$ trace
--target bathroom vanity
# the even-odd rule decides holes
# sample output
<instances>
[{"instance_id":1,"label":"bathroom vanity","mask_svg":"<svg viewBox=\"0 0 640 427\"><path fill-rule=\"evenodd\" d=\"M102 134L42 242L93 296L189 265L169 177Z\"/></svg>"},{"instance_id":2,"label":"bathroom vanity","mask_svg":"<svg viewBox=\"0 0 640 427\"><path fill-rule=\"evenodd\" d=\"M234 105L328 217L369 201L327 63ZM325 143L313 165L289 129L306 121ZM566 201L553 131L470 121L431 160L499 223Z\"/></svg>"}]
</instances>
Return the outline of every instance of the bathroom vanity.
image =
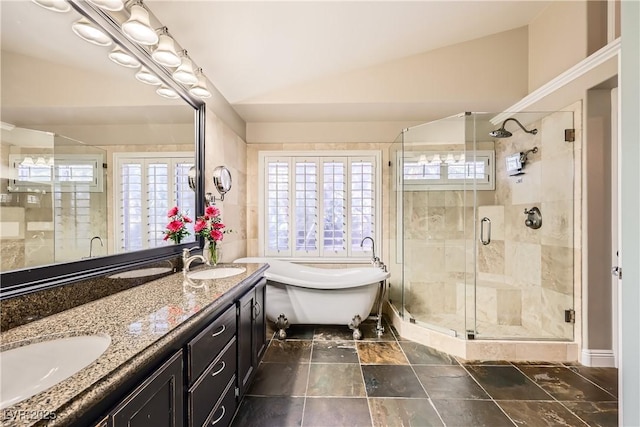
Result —
<instances>
[{"instance_id":1,"label":"bathroom vanity","mask_svg":"<svg viewBox=\"0 0 640 427\"><path fill-rule=\"evenodd\" d=\"M92 426L228 426L233 418L237 406L252 380L259 362L266 348L265 287L264 271L269 267L265 264L241 264L247 271L228 278L201 281L185 280L182 274L174 274L7 331L1 334L3 347L12 342L38 340L44 337L79 334L107 334L112 341L105 352L87 367L47 390L3 410L3 425L18 426L38 424ZM20 419L17 415L29 412L48 415L48 419Z\"/></svg>"}]
</instances>

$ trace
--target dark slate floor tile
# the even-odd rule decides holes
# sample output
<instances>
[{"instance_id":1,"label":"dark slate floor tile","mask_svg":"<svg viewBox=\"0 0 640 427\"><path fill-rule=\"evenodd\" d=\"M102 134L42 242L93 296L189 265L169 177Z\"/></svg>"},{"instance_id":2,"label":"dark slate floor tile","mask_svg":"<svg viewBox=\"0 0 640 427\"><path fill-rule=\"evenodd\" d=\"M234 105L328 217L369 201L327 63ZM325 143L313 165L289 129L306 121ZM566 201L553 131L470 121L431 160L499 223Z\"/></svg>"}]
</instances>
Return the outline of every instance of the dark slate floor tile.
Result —
<instances>
[{"instance_id":1,"label":"dark slate floor tile","mask_svg":"<svg viewBox=\"0 0 640 427\"><path fill-rule=\"evenodd\" d=\"M368 397L402 397L423 398L427 397L421 385L411 367L407 365L361 365Z\"/></svg>"},{"instance_id":2,"label":"dark slate floor tile","mask_svg":"<svg viewBox=\"0 0 640 427\"><path fill-rule=\"evenodd\" d=\"M591 382L564 366L556 367L544 367L522 366L520 369L529 377L555 398L564 401L615 401L616 398Z\"/></svg>"},{"instance_id":3,"label":"dark slate floor tile","mask_svg":"<svg viewBox=\"0 0 640 427\"><path fill-rule=\"evenodd\" d=\"M315 328L314 336L314 340L325 340L332 341L349 340L353 340L353 331L346 325L342 326L322 325Z\"/></svg>"},{"instance_id":4,"label":"dark slate floor tile","mask_svg":"<svg viewBox=\"0 0 640 427\"><path fill-rule=\"evenodd\" d=\"M493 401L483 400L432 400L433 404L447 426L453 426L460 427L465 426L472 427L499 427L506 426L513 427L514 425Z\"/></svg>"},{"instance_id":5,"label":"dark slate floor tile","mask_svg":"<svg viewBox=\"0 0 640 427\"><path fill-rule=\"evenodd\" d=\"M303 423L305 427L335 427L339 426L348 427L363 427L372 425L367 400L366 398L321 398L317 397L313 398L310 397L306 399ZM278 424L271 424L274 426Z\"/></svg>"},{"instance_id":6,"label":"dark slate floor tile","mask_svg":"<svg viewBox=\"0 0 640 427\"><path fill-rule=\"evenodd\" d=\"M409 363L403 352L397 342L358 342L357 347L359 358L361 364L370 364L381 365L385 364L400 365L408 365Z\"/></svg>"},{"instance_id":7,"label":"dark slate floor tile","mask_svg":"<svg viewBox=\"0 0 640 427\"><path fill-rule=\"evenodd\" d=\"M294 325L290 325L286 330L287 335L286 340L312 340L314 335L315 327L314 325L304 325L296 324ZM278 331L274 324L273 328Z\"/></svg>"},{"instance_id":8,"label":"dark slate floor tile","mask_svg":"<svg viewBox=\"0 0 640 427\"><path fill-rule=\"evenodd\" d=\"M285 363L309 363L310 360L312 341L292 340L287 340L283 341L279 340L272 340L265 353L263 360L264 362Z\"/></svg>"},{"instance_id":9,"label":"dark slate floor tile","mask_svg":"<svg viewBox=\"0 0 640 427\"><path fill-rule=\"evenodd\" d=\"M426 390L430 398L435 399L489 399L489 397L467 372L462 366L414 366L414 369L420 381Z\"/></svg>"},{"instance_id":10,"label":"dark slate floor tile","mask_svg":"<svg viewBox=\"0 0 640 427\"><path fill-rule=\"evenodd\" d=\"M565 406L584 421L591 427L618 427L618 402L562 402Z\"/></svg>"},{"instance_id":11,"label":"dark slate floor tile","mask_svg":"<svg viewBox=\"0 0 640 427\"><path fill-rule=\"evenodd\" d=\"M466 368L470 373L480 384L493 399L500 400L552 400L552 398L539 387L516 368L512 366L467 366Z\"/></svg>"},{"instance_id":12,"label":"dark slate floor tile","mask_svg":"<svg viewBox=\"0 0 640 427\"><path fill-rule=\"evenodd\" d=\"M248 395L269 396L305 396L309 368L310 364L260 363L254 379L248 391Z\"/></svg>"},{"instance_id":13,"label":"dark slate floor tile","mask_svg":"<svg viewBox=\"0 0 640 427\"><path fill-rule=\"evenodd\" d=\"M398 343L402 348L411 364L445 365L458 365L458 363L454 357L445 353L436 350L427 346L415 342L407 341L402 341Z\"/></svg>"},{"instance_id":14,"label":"dark slate floor tile","mask_svg":"<svg viewBox=\"0 0 640 427\"><path fill-rule=\"evenodd\" d=\"M618 397L618 369L616 368L593 367L579 366L571 366L569 369L579 374L593 382L610 393L614 396Z\"/></svg>"},{"instance_id":15,"label":"dark slate floor tile","mask_svg":"<svg viewBox=\"0 0 640 427\"><path fill-rule=\"evenodd\" d=\"M459 360L460 363L466 366L466 365L477 366L512 366L511 362L506 361L484 360Z\"/></svg>"},{"instance_id":16,"label":"dark slate floor tile","mask_svg":"<svg viewBox=\"0 0 640 427\"><path fill-rule=\"evenodd\" d=\"M288 427L301 426L303 413L304 401L304 397L260 397L246 396L243 400L237 413L232 425L234 427Z\"/></svg>"},{"instance_id":17,"label":"dark slate floor tile","mask_svg":"<svg viewBox=\"0 0 640 427\"><path fill-rule=\"evenodd\" d=\"M387 323L383 321L382 324L384 330L381 336L378 336L377 331L377 320L367 320L360 325L360 329L363 335L363 341L396 341L395 337L392 332L391 329Z\"/></svg>"},{"instance_id":18,"label":"dark slate floor tile","mask_svg":"<svg viewBox=\"0 0 640 427\"><path fill-rule=\"evenodd\" d=\"M499 401L496 402L515 423L517 426L540 427L554 427L558 426L569 427L586 427L585 423L583 422L560 403L556 402L524 401Z\"/></svg>"},{"instance_id":19,"label":"dark slate floor tile","mask_svg":"<svg viewBox=\"0 0 640 427\"><path fill-rule=\"evenodd\" d=\"M429 399L386 398L371 398L369 402L373 424L374 427L400 427L415 426L428 427L443 426L442 421L431 404Z\"/></svg>"},{"instance_id":20,"label":"dark slate floor tile","mask_svg":"<svg viewBox=\"0 0 640 427\"><path fill-rule=\"evenodd\" d=\"M359 364L314 364L310 365L309 380L307 390L307 396L330 396L335 397L339 396L360 397L366 397L362 374Z\"/></svg>"},{"instance_id":21,"label":"dark slate floor tile","mask_svg":"<svg viewBox=\"0 0 640 427\"><path fill-rule=\"evenodd\" d=\"M314 341L313 346L311 362L314 363L359 363L358 353L356 347L356 343L353 341Z\"/></svg>"}]
</instances>

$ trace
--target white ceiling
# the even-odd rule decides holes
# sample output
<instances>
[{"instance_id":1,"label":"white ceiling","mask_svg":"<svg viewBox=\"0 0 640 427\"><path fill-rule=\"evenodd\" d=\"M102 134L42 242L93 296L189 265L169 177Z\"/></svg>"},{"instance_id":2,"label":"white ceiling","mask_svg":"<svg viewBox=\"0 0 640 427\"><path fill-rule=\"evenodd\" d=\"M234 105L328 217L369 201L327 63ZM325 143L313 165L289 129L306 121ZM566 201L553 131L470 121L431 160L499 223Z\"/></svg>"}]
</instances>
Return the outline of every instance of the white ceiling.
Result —
<instances>
[{"instance_id":1,"label":"white ceiling","mask_svg":"<svg viewBox=\"0 0 640 427\"><path fill-rule=\"evenodd\" d=\"M370 108L363 104L341 105L326 101L321 105L306 105L304 115L294 106L278 105L277 100L269 101L269 94L300 84L402 58L527 25L548 5L549 1L263 1L238 1L146 0L146 4L207 75L210 80L246 121L312 121L335 120L338 115L354 120L381 120L385 110L379 104ZM397 112L415 113L415 105L396 105L392 108ZM259 96L261 104L258 109L245 107ZM401 119L403 114L395 114L393 120ZM407 116L408 121L416 118Z\"/></svg>"}]
</instances>

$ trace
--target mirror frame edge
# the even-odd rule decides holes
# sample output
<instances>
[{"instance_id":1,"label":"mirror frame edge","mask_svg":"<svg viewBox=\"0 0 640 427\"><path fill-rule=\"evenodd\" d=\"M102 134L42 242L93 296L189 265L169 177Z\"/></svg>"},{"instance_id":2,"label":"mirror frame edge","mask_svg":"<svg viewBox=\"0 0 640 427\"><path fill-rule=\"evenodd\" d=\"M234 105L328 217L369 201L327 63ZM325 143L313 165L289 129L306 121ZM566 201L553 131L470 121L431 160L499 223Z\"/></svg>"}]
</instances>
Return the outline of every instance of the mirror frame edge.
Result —
<instances>
[{"instance_id":1,"label":"mirror frame edge","mask_svg":"<svg viewBox=\"0 0 640 427\"><path fill-rule=\"evenodd\" d=\"M198 246L203 248L203 241L196 235L196 240L192 242L141 250L128 253L116 254L64 263L52 264L0 273L0 300L11 298L88 279L104 276L135 267L141 267L151 263L170 259L182 255L183 248ZM116 42L130 51L146 67L158 75L164 83L175 90L185 102L194 109L196 184L195 196L196 200L196 216L204 214L204 182L202 178L204 169L205 120L206 108L205 102L192 96L184 87L175 82L168 71L156 64L146 50L128 39L122 32L118 23L100 9L87 2L79 0L67 0L76 11L87 18L106 31Z\"/></svg>"}]
</instances>

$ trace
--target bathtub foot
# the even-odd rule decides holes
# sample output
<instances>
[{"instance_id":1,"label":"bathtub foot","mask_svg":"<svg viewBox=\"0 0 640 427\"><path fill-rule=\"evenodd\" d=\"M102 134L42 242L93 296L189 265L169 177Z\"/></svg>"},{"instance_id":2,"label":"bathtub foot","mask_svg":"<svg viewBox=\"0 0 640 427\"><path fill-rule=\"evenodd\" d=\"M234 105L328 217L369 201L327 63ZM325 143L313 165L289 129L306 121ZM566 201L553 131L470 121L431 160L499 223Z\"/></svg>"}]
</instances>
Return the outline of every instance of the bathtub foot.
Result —
<instances>
[{"instance_id":1,"label":"bathtub foot","mask_svg":"<svg viewBox=\"0 0 640 427\"><path fill-rule=\"evenodd\" d=\"M350 324L348 325L351 330L353 330L353 336L354 340L359 340L363 337L359 327L362 322L362 319L360 315L355 315L352 320Z\"/></svg>"},{"instance_id":2,"label":"bathtub foot","mask_svg":"<svg viewBox=\"0 0 640 427\"><path fill-rule=\"evenodd\" d=\"M277 333L278 339L282 340L286 339L287 334L286 333L286 329L289 325L288 319L286 318L284 314L280 314L277 319L275 323L276 327L278 328L278 332Z\"/></svg>"}]
</instances>

